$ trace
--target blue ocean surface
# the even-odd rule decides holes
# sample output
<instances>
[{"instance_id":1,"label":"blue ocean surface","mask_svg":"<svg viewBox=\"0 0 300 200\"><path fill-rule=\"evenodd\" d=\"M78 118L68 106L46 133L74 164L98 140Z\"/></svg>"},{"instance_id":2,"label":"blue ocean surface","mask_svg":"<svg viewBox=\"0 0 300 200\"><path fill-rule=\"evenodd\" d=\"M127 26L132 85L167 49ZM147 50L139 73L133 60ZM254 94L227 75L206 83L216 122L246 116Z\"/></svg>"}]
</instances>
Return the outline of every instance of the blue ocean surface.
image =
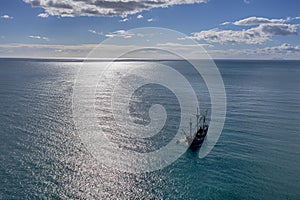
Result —
<instances>
[{"instance_id":1,"label":"blue ocean surface","mask_svg":"<svg viewBox=\"0 0 300 200\"><path fill-rule=\"evenodd\" d=\"M138 173L124 172L98 162L88 150L80 138L74 122L72 110L72 97L76 78L80 68L90 64L94 66L97 62L84 63L80 61L56 60L0 59L0 199L174 199L300 199L300 61L273 61L215 60L223 79L227 98L227 110L224 128L218 142L210 153L204 159L199 159L195 153L188 150L180 158L170 165L154 172ZM160 133L148 140L133 140L122 133L108 135L109 139L123 148L141 152L153 151L171 141L180 119L180 111L176 95L159 85L154 84L139 88L133 95L131 106L132 116L136 118L136 123L146 124L150 121L146 110L153 104L162 104L166 109L168 116L166 124ZM163 64L171 66L190 80L200 102L201 108L210 108L210 95L201 78L194 78L198 74L184 61L159 61ZM107 94L95 91L99 102L95 104L98 111L103 113L109 104L101 103ZM99 82L100 86L117 80L123 73L115 73L115 77L105 77ZM137 63L147 65L147 61L120 61L120 65L129 66ZM106 131L110 134L110 119L102 115L98 119L105 118Z\"/></svg>"}]
</instances>

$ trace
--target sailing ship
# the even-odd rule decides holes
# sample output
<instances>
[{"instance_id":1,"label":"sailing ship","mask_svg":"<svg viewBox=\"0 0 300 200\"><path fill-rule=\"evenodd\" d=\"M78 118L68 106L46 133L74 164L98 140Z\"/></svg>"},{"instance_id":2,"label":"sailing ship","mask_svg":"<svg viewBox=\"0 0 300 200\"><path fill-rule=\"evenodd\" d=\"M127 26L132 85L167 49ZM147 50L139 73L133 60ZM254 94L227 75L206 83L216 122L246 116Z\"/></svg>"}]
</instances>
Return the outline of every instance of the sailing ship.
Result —
<instances>
[{"instance_id":1,"label":"sailing ship","mask_svg":"<svg viewBox=\"0 0 300 200\"><path fill-rule=\"evenodd\" d=\"M203 115L199 114L199 110L197 107L196 120L197 118L196 125L196 130L197 131L193 132L193 126L191 118L190 121L190 133L188 136L186 133L186 139L188 143L189 147L192 151L195 151L199 149L202 145L204 141L208 131L209 126L206 121L208 109L205 110Z\"/></svg>"}]
</instances>

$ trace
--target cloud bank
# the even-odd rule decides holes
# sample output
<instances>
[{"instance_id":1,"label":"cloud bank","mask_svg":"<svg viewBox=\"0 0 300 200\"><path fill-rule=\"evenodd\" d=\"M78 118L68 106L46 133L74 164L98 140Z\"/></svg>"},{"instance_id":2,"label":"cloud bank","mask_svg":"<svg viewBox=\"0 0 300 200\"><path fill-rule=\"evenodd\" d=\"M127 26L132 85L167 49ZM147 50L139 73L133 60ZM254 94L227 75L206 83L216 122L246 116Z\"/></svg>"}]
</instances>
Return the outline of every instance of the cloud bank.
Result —
<instances>
[{"instance_id":1,"label":"cloud bank","mask_svg":"<svg viewBox=\"0 0 300 200\"><path fill-rule=\"evenodd\" d=\"M194 33L192 35L190 38L197 40L203 40L208 42L225 44L223 43L233 43L256 44L261 44L271 40L273 36L280 36L297 35L297 28L300 26L297 24L292 24L286 23L292 18L284 19L272 19L253 17L248 18L244 19L231 23L237 26L252 26L247 29L237 30L226 30L216 29L206 30ZM231 22L225 22L221 25L226 25Z\"/></svg>"},{"instance_id":2,"label":"cloud bank","mask_svg":"<svg viewBox=\"0 0 300 200\"><path fill-rule=\"evenodd\" d=\"M0 44L0 57L22 57L39 58L37 57L46 58L84 58L88 55L90 51L97 47L97 44L71 45L60 45L38 44ZM223 58L230 59L234 58L257 59L271 59L276 58L295 59L299 59L300 53L300 45L292 45L285 43L279 46L251 49L233 49L219 50L207 49L208 53L214 58ZM115 52L121 49L128 51L128 52L136 48L141 48L138 46L128 46L110 45L105 47L107 50L105 55L100 54L105 58L111 58L110 55L115 55ZM168 46L172 46L172 48L177 48L181 49L185 48L190 51L190 46L174 43L166 43L164 44L157 44L157 47ZM193 53L194 52L190 52L192 57ZM203 46L207 47L205 43Z\"/></svg>"},{"instance_id":3,"label":"cloud bank","mask_svg":"<svg viewBox=\"0 0 300 200\"><path fill-rule=\"evenodd\" d=\"M289 53L295 53L300 52L300 45L298 45L294 46L286 43L283 44L279 46L269 47L267 47L262 50L266 52L279 53L284 53L282 54Z\"/></svg>"},{"instance_id":4,"label":"cloud bank","mask_svg":"<svg viewBox=\"0 0 300 200\"><path fill-rule=\"evenodd\" d=\"M186 4L191 4L207 2L207 0L66 0L62 1L56 0L23 0L24 2L29 3L34 7L40 7L44 8L46 13L50 15L65 17L84 16L126 16L131 14L135 14L145 10L150 10L154 8L163 8L175 5Z\"/></svg>"}]
</instances>

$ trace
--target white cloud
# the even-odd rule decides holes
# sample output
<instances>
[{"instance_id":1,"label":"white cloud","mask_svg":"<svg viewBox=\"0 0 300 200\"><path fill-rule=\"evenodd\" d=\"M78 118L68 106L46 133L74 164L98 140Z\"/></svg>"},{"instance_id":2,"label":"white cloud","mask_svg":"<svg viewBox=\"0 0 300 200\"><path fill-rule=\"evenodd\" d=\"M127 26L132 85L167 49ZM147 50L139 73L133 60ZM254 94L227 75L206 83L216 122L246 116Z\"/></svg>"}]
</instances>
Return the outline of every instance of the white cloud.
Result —
<instances>
[{"instance_id":1,"label":"white cloud","mask_svg":"<svg viewBox=\"0 0 300 200\"><path fill-rule=\"evenodd\" d=\"M250 0L244 0L244 3L249 4L250 4Z\"/></svg>"},{"instance_id":2,"label":"white cloud","mask_svg":"<svg viewBox=\"0 0 300 200\"><path fill-rule=\"evenodd\" d=\"M142 19L143 17L143 15L139 14L137 17L137 19Z\"/></svg>"},{"instance_id":3,"label":"white cloud","mask_svg":"<svg viewBox=\"0 0 300 200\"><path fill-rule=\"evenodd\" d=\"M46 13L53 15L65 17L82 16L126 16L130 14L135 14L145 10L150 10L154 8L163 8L175 5L186 4L191 4L207 2L207 0L149 0L145 1L137 0L79 0L66 0L62 1L46 0L23 0L24 2L29 3L34 7L40 7L44 8Z\"/></svg>"},{"instance_id":4,"label":"white cloud","mask_svg":"<svg viewBox=\"0 0 300 200\"><path fill-rule=\"evenodd\" d=\"M266 51L273 53L293 53L300 52L300 45L295 46L285 43L279 46L269 47L267 47L261 50Z\"/></svg>"},{"instance_id":5,"label":"white cloud","mask_svg":"<svg viewBox=\"0 0 300 200\"><path fill-rule=\"evenodd\" d=\"M130 20L128 18L124 18L119 21L121 22L126 22Z\"/></svg>"},{"instance_id":6,"label":"white cloud","mask_svg":"<svg viewBox=\"0 0 300 200\"><path fill-rule=\"evenodd\" d=\"M152 18L147 19L148 22L153 22L155 20Z\"/></svg>"},{"instance_id":7,"label":"white cloud","mask_svg":"<svg viewBox=\"0 0 300 200\"><path fill-rule=\"evenodd\" d=\"M157 46L168 47L175 47L179 48L179 47L183 48L190 47L200 47L198 46L207 47L214 47L213 45L209 44L186 44L174 43L168 42L170 43L161 43L157 44Z\"/></svg>"},{"instance_id":8,"label":"white cloud","mask_svg":"<svg viewBox=\"0 0 300 200\"><path fill-rule=\"evenodd\" d=\"M1 18L4 19L13 19L13 17L8 15L2 15Z\"/></svg>"},{"instance_id":9,"label":"white cloud","mask_svg":"<svg viewBox=\"0 0 300 200\"><path fill-rule=\"evenodd\" d=\"M90 29L87 31L94 34L96 34L98 33L94 30Z\"/></svg>"},{"instance_id":10,"label":"white cloud","mask_svg":"<svg viewBox=\"0 0 300 200\"><path fill-rule=\"evenodd\" d=\"M255 44L260 44L269 40L269 38L266 34L262 35L251 30L247 30L237 31L229 30L211 29L213 30L200 31L202 32L194 33L190 38L198 40L203 40L208 42L225 44L223 43L236 43Z\"/></svg>"},{"instance_id":11,"label":"white cloud","mask_svg":"<svg viewBox=\"0 0 300 200\"><path fill-rule=\"evenodd\" d=\"M300 18L299 16L295 17L288 17L283 19L283 18L276 19L272 19L261 17L251 16L253 17L250 17L233 22L227 22L229 21L224 22L221 24L219 25L225 25L232 24L238 26L256 26L262 24L278 23L285 24L294 20L299 20Z\"/></svg>"},{"instance_id":12,"label":"white cloud","mask_svg":"<svg viewBox=\"0 0 300 200\"><path fill-rule=\"evenodd\" d=\"M98 35L104 35L103 32L97 32L96 30L90 29L89 28L88 32Z\"/></svg>"},{"instance_id":13,"label":"white cloud","mask_svg":"<svg viewBox=\"0 0 300 200\"><path fill-rule=\"evenodd\" d=\"M38 17L42 18L46 18L49 17L49 14L45 13L42 13L38 14Z\"/></svg>"},{"instance_id":14,"label":"white cloud","mask_svg":"<svg viewBox=\"0 0 300 200\"><path fill-rule=\"evenodd\" d=\"M297 35L297 31L298 25L292 24L262 24L255 28L253 29L259 32L270 35L270 36L275 35L285 36L290 35Z\"/></svg>"},{"instance_id":15,"label":"white cloud","mask_svg":"<svg viewBox=\"0 0 300 200\"><path fill-rule=\"evenodd\" d=\"M222 25L227 25L232 23L230 22L224 22L220 24L220 25L224 26Z\"/></svg>"},{"instance_id":16,"label":"white cloud","mask_svg":"<svg viewBox=\"0 0 300 200\"><path fill-rule=\"evenodd\" d=\"M246 29L238 30L226 30L216 29L206 30L194 33L192 35L190 38L198 40L203 40L208 42L219 43L223 44L226 43L233 43L256 44L261 44L272 39L273 36L278 36L297 35L297 28L300 26L296 24L291 24L285 23L295 18L279 19L271 19L255 17L249 17L232 23L235 25L242 26L252 26L256 25L257 26ZM226 25L231 22L225 22L220 25Z\"/></svg>"},{"instance_id":17,"label":"white cloud","mask_svg":"<svg viewBox=\"0 0 300 200\"><path fill-rule=\"evenodd\" d=\"M259 59L276 59L280 58L285 59L299 59L300 55L300 45L292 46L294 45L287 44L285 43L279 46L275 46L262 48L250 49L244 49L240 50L236 49L231 49L227 52L224 51L223 54L229 56L233 57L234 56L238 58L243 58L248 59L246 58ZM221 51L220 54L222 54Z\"/></svg>"},{"instance_id":18,"label":"white cloud","mask_svg":"<svg viewBox=\"0 0 300 200\"><path fill-rule=\"evenodd\" d=\"M253 26L262 24L277 23L285 23L289 21L290 21L291 18L283 19L271 19L260 17L250 17L248 18L247 18L233 22L234 25L243 26Z\"/></svg>"},{"instance_id":19,"label":"white cloud","mask_svg":"<svg viewBox=\"0 0 300 200\"><path fill-rule=\"evenodd\" d=\"M34 35L30 35L29 38L34 39L44 40L49 41L49 38L47 37L40 36Z\"/></svg>"},{"instance_id":20,"label":"white cloud","mask_svg":"<svg viewBox=\"0 0 300 200\"><path fill-rule=\"evenodd\" d=\"M118 30L114 32L111 32L111 33L104 35L107 37L113 38L114 37L129 38L133 37L135 34L131 33L127 32L129 31L122 30Z\"/></svg>"}]
</instances>

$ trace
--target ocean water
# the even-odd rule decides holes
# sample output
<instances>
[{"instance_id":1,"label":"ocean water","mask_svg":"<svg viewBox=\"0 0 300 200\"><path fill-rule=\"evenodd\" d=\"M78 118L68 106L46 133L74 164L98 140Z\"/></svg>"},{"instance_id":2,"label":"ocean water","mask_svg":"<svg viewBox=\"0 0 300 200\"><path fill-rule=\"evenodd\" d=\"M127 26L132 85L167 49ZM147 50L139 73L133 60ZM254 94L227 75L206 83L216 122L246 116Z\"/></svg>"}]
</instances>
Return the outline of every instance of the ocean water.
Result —
<instances>
[{"instance_id":1,"label":"ocean water","mask_svg":"<svg viewBox=\"0 0 300 200\"><path fill-rule=\"evenodd\" d=\"M144 173L130 173L121 171L97 162L82 142L75 127L72 110L72 95L78 71L82 66L82 62L66 61L0 59L0 199L40 199L44 198L59 199L300 199L300 61L253 61L219 60L215 61L221 73L224 82L227 98L227 113L223 131L215 147L205 158L199 159L195 153L188 151L172 164L160 170ZM166 124L160 133L148 139L133 141L123 133L115 134L111 116L103 114L109 106L109 95L102 90L96 91L96 107L100 125L105 127L110 140L124 148L142 152L152 151L170 142L180 120L180 111L175 95L166 88L153 84L138 89L133 95L130 109L135 122L144 125L150 122L147 111L152 104L162 104L166 109L168 116ZM195 77L195 71L191 70L184 61L164 61L163 64L169 65L183 74L190 80L202 107L210 108L210 96L202 80ZM119 79L123 72L115 72L100 80L99 87L109 88L111 83ZM135 61L123 62L119 65L126 66L137 65ZM137 64L147 65L146 61ZM98 63L92 62L87 64L94 65ZM125 85L130 83L120 82Z\"/></svg>"}]
</instances>

